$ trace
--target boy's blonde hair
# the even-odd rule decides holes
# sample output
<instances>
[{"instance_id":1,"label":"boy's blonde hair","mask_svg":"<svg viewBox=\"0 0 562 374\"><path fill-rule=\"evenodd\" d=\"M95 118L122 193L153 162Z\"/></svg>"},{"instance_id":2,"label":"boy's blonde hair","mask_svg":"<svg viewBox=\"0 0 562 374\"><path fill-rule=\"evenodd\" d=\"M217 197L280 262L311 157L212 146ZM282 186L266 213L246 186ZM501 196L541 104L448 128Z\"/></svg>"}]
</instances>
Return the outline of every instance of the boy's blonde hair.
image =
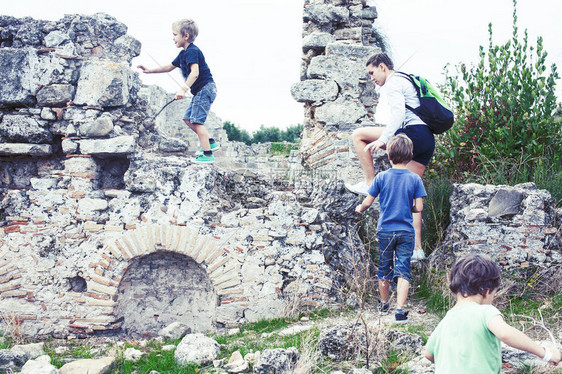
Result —
<instances>
[{"instance_id":1,"label":"boy's blonde hair","mask_svg":"<svg viewBox=\"0 0 562 374\"><path fill-rule=\"evenodd\" d=\"M196 23L191 19L183 19L177 21L173 23L172 27L173 31L180 33L183 37L184 36L189 33L189 37L187 42L191 43L195 40L198 35L198 27Z\"/></svg>"},{"instance_id":2,"label":"boy's blonde hair","mask_svg":"<svg viewBox=\"0 0 562 374\"><path fill-rule=\"evenodd\" d=\"M387 151L389 159L395 164L403 164L407 163L412 160L413 154L413 144L411 140L404 134L399 134L394 136L388 141L387 146Z\"/></svg>"}]
</instances>

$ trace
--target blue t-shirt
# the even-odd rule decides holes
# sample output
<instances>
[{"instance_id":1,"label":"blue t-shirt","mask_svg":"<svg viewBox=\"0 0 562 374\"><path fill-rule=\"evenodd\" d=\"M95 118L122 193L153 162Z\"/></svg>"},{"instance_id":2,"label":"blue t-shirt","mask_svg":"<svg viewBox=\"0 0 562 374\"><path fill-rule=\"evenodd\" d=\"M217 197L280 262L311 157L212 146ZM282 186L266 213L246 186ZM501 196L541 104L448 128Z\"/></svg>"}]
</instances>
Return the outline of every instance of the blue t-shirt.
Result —
<instances>
[{"instance_id":1,"label":"blue t-shirt","mask_svg":"<svg viewBox=\"0 0 562 374\"><path fill-rule=\"evenodd\" d=\"M191 87L191 93L195 95L208 83L213 82L213 78L209 68L206 62L203 54L199 48L192 43L184 51L183 48L171 64L181 69L184 79L187 79L191 71L190 65L195 63L199 65L199 75L197 79Z\"/></svg>"},{"instance_id":2,"label":"blue t-shirt","mask_svg":"<svg viewBox=\"0 0 562 374\"><path fill-rule=\"evenodd\" d=\"M426 196L426 192L423 185L421 178L416 174L407 169L400 169L392 168L376 175L374 180L368 191L369 195L376 197L380 194L379 200L381 209L377 227L378 232L404 231L409 232L415 232L413 225L413 217L412 210L414 199Z\"/></svg>"}]
</instances>

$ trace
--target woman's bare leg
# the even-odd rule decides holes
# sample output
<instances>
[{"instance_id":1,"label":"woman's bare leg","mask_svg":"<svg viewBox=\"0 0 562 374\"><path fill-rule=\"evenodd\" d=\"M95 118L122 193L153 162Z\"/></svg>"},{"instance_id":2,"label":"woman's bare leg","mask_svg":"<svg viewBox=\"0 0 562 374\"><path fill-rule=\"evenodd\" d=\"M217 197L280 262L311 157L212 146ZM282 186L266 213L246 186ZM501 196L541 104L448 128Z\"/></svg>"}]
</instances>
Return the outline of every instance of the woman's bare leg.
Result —
<instances>
[{"instance_id":1,"label":"woman's bare leg","mask_svg":"<svg viewBox=\"0 0 562 374\"><path fill-rule=\"evenodd\" d=\"M380 138L385 128L383 127L362 127L353 131L352 136L353 144L360 163L364 173L366 184L370 185L374 179L375 175L371 151L363 151L366 145Z\"/></svg>"}]
</instances>

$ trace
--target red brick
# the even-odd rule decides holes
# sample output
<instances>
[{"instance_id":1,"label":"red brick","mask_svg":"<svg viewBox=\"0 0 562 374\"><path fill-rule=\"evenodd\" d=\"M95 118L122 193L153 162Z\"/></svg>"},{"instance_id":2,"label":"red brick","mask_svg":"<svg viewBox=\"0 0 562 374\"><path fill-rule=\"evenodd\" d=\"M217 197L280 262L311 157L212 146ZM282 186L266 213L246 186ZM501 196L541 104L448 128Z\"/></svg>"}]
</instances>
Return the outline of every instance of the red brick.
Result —
<instances>
[{"instance_id":1,"label":"red brick","mask_svg":"<svg viewBox=\"0 0 562 374\"><path fill-rule=\"evenodd\" d=\"M20 226L9 226L4 228L4 231L7 235L9 233L20 232Z\"/></svg>"}]
</instances>

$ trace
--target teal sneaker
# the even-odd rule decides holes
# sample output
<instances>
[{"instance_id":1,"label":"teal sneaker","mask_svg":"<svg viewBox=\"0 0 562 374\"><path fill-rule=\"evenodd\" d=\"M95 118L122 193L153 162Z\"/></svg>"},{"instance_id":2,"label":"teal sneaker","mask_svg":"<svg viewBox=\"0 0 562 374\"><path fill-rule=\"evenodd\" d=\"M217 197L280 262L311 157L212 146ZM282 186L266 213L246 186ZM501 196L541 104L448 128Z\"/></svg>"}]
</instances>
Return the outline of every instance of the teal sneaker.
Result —
<instances>
[{"instance_id":1,"label":"teal sneaker","mask_svg":"<svg viewBox=\"0 0 562 374\"><path fill-rule=\"evenodd\" d=\"M214 155L207 156L203 154L198 156L192 161L192 162L196 164L213 164L215 161Z\"/></svg>"},{"instance_id":2,"label":"teal sneaker","mask_svg":"<svg viewBox=\"0 0 562 374\"><path fill-rule=\"evenodd\" d=\"M221 147L220 143L216 142L211 144L210 145L211 149L209 150L214 151L219 150ZM203 151L204 151L201 147L195 154L195 156L203 155L204 154Z\"/></svg>"}]
</instances>

